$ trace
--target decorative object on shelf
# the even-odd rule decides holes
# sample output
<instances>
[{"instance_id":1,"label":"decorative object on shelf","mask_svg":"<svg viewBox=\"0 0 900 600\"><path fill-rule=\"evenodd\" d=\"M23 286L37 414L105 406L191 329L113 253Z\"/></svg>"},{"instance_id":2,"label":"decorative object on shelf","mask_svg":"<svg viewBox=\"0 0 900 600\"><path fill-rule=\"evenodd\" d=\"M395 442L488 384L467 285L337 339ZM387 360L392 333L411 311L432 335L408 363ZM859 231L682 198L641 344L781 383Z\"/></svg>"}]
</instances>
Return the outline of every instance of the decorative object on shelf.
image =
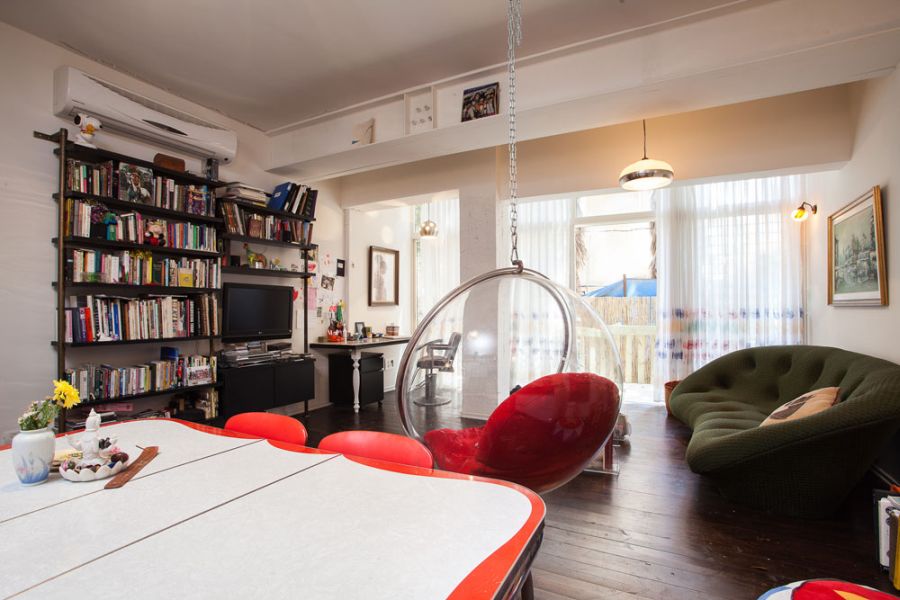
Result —
<instances>
[{"instance_id":1,"label":"decorative object on shelf","mask_svg":"<svg viewBox=\"0 0 900 600\"><path fill-rule=\"evenodd\" d=\"M463 95L461 119L463 122L496 115L499 113L499 82L493 83L472 88L465 89Z\"/></svg>"},{"instance_id":2,"label":"decorative object on shelf","mask_svg":"<svg viewBox=\"0 0 900 600\"><path fill-rule=\"evenodd\" d=\"M625 167L620 174L619 181L620 186L627 190L637 191L657 189L668 186L674 180L674 172L671 165L665 161L647 158L646 131L646 120L642 120L643 132L643 155L642 159Z\"/></svg>"},{"instance_id":3,"label":"decorative object on shelf","mask_svg":"<svg viewBox=\"0 0 900 600\"><path fill-rule=\"evenodd\" d=\"M846 206L828 217L828 304L836 306L887 306L889 302L887 273L885 262L885 240L880 186L875 186Z\"/></svg>"},{"instance_id":4,"label":"decorative object on shelf","mask_svg":"<svg viewBox=\"0 0 900 600\"><path fill-rule=\"evenodd\" d=\"M119 178L118 182L119 200L145 204L152 204L153 194L153 184L154 180L152 170L148 168L135 165L125 162L120 162L119 167Z\"/></svg>"},{"instance_id":5,"label":"decorative object on shelf","mask_svg":"<svg viewBox=\"0 0 900 600\"><path fill-rule=\"evenodd\" d=\"M154 166L177 172L185 172L186 166L184 159L179 158L161 153L157 153L154 157L153 162Z\"/></svg>"},{"instance_id":6,"label":"decorative object on shelf","mask_svg":"<svg viewBox=\"0 0 900 600\"><path fill-rule=\"evenodd\" d=\"M399 251L381 247L369 246L369 285L368 302L369 306L384 306L399 305Z\"/></svg>"},{"instance_id":7,"label":"decorative object on shelf","mask_svg":"<svg viewBox=\"0 0 900 600\"><path fill-rule=\"evenodd\" d=\"M247 259L248 266L251 268L259 268L264 269L268 267L268 259L263 253L252 250L246 242L243 245Z\"/></svg>"},{"instance_id":8,"label":"decorative object on shelf","mask_svg":"<svg viewBox=\"0 0 900 600\"><path fill-rule=\"evenodd\" d=\"M390 324L386 326L386 330L385 335L388 337L399 337L399 326L394 324Z\"/></svg>"},{"instance_id":9,"label":"decorative object on shelf","mask_svg":"<svg viewBox=\"0 0 900 600\"><path fill-rule=\"evenodd\" d=\"M366 326L364 322L360 321L354 323L354 332L357 337L361 338L365 336L365 332Z\"/></svg>"},{"instance_id":10,"label":"decorative object on shelf","mask_svg":"<svg viewBox=\"0 0 900 600\"><path fill-rule=\"evenodd\" d=\"M81 402L77 390L64 380L55 380L53 394L43 400L33 402L28 409L18 420L20 431L12 440L12 462L18 478L23 485L37 485L47 480L54 455L55 445L55 435L50 427L58 414L60 408L70 408Z\"/></svg>"},{"instance_id":11,"label":"decorative object on shelf","mask_svg":"<svg viewBox=\"0 0 900 600\"><path fill-rule=\"evenodd\" d=\"M327 340L330 342L340 342L345 340L345 327L343 321L343 304L340 300L339 302L329 307L328 311L331 315L330 322L327 332Z\"/></svg>"},{"instance_id":12,"label":"decorative object on shelf","mask_svg":"<svg viewBox=\"0 0 900 600\"><path fill-rule=\"evenodd\" d=\"M128 457L116 444L117 438L111 437L101 437L100 432L101 417L92 409L86 421L85 431L75 440L73 435L66 438L70 446L83 454L80 459L71 458L61 463L60 468L60 473L62 477L70 481L89 481L107 478L121 471L127 465Z\"/></svg>"},{"instance_id":13,"label":"decorative object on shelf","mask_svg":"<svg viewBox=\"0 0 900 600\"><path fill-rule=\"evenodd\" d=\"M801 222L806 221L812 213L814 216L817 212L817 206L808 202L804 202L791 213L791 217L794 221Z\"/></svg>"},{"instance_id":14,"label":"decorative object on shelf","mask_svg":"<svg viewBox=\"0 0 900 600\"><path fill-rule=\"evenodd\" d=\"M373 143L374 139L375 118L372 118L353 126L351 145L367 145Z\"/></svg>"},{"instance_id":15,"label":"decorative object on shelf","mask_svg":"<svg viewBox=\"0 0 900 600\"><path fill-rule=\"evenodd\" d=\"M145 221L144 234L144 239L143 241L145 245L160 247L166 246L166 235L165 235L167 227L165 221L158 219L149 219Z\"/></svg>"},{"instance_id":16,"label":"decorative object on shelf","mask_svg":"<svg viewBox=\"0 0 900 600\"><path fill-rule=\"evenodd\" d=\"M77 113L74 119L74 123L79 126L79 132L76 137L75 143L88 148L96 149L97 147L93 142L96 132L102 128L101 120L84 113Z\"/></svg>"}]
</instances>

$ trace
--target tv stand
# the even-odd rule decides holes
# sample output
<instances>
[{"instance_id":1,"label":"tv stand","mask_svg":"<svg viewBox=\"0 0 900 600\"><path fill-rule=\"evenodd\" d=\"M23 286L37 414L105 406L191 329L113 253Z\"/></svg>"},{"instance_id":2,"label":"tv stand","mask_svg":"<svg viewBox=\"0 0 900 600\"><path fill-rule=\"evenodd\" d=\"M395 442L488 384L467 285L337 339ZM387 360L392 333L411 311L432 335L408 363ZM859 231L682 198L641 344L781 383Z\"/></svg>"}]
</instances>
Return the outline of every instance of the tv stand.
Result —
<instances>
[{"instance_id":1,"label":"tv stand","mask_svg":"<svg viewBox=\"0 0 900 600\"><path fill-rule=\"evenodd\" d=\"M304 402L304 415L308 414L308 403L314 396L315 360L311 357L300 357L293 359L261 364L233 367L220 366L218 376L222 386L220 404L220 415L225 418L244 412L262 412L275 407Z\"/></svg>"}]
</instances>

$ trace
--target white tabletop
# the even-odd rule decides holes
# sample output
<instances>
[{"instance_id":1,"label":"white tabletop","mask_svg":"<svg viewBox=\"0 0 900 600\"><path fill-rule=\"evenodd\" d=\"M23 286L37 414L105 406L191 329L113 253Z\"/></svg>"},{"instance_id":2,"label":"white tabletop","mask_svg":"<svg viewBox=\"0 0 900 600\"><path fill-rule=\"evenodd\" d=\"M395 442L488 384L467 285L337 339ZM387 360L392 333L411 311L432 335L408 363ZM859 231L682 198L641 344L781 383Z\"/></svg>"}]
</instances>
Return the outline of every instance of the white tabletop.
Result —
<instances>
[{"instance_id":1,"label":"white tabletop","mask_svg":"<svg viewBox=\"0 0 900 600\"><path fill-rule=\"evenodd\" d=\"M160 445L160 455L132 481L119 490L94 490L94 484L53 481L26 492L59 487L69 492L42 493L31 510L20 500L17 515L0 522L0 535L7 558L0 562L0 598L21 592L23 597L60 598L95 589L110 597L147 598L197 597L332 598L443 598L460 593L462 583L481 576L476 596L467 591L462 597L493 597L506 575L539 540L544 507L537 496L513 485L385 464L376 469L338 455L285 451L266 442L209 435L170 421L150 421L113 427L121 441L133 434L140 445ZM179 466L151 470L166 454L183 457ZM177 427L190 439L179 451L174 447ZM0 507L10 496L22 497L3 486L0 490ZM212 453L215 439L232 447ZM50 497L66 500L48 505Z\"/></svg>"}]
</instances>

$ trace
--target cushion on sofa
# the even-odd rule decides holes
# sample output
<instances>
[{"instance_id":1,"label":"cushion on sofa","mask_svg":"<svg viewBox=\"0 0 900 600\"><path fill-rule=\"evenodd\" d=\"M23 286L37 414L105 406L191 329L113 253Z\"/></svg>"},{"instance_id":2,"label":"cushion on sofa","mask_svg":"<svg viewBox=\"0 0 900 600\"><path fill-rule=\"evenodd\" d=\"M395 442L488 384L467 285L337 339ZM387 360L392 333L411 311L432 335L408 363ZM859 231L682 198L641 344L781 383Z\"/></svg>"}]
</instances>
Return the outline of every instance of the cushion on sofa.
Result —
<instances>
[{"instance_id":1,"label":"cushion on sofa","mask_svg":"<svg viewBox=\"0 0 900 600\"><path fill-rule=\"evenodd\" d=\"M780 406L771 413L759 426L765 426L792 421L825 411L835 405L838 401L840 388L836 387L828 387L811 391Z\"/></svg>"}]
</instances>

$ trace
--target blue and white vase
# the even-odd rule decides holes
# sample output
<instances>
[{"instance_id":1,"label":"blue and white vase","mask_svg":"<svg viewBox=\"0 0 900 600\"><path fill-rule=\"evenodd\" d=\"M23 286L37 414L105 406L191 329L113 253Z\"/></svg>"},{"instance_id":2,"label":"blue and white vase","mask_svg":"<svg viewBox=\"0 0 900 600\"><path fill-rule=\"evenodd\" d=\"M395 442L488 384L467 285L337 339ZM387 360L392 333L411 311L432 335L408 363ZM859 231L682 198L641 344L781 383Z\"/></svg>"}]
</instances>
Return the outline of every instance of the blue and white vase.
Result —
<instances>
[{"instance_id":1,"label":"blue and white vase","mask_svg":"<svg viewBox=\"0 0 900 600\"><path fill-rule=\"evenodd\" d=\"M43 483L48 479L49 473L55 450L55 436L51 428L47 427L42 429L21 431L13 437L11 449L13 465L17 475L22 485L30 486Z\"/></svg>"}]
</instances>

